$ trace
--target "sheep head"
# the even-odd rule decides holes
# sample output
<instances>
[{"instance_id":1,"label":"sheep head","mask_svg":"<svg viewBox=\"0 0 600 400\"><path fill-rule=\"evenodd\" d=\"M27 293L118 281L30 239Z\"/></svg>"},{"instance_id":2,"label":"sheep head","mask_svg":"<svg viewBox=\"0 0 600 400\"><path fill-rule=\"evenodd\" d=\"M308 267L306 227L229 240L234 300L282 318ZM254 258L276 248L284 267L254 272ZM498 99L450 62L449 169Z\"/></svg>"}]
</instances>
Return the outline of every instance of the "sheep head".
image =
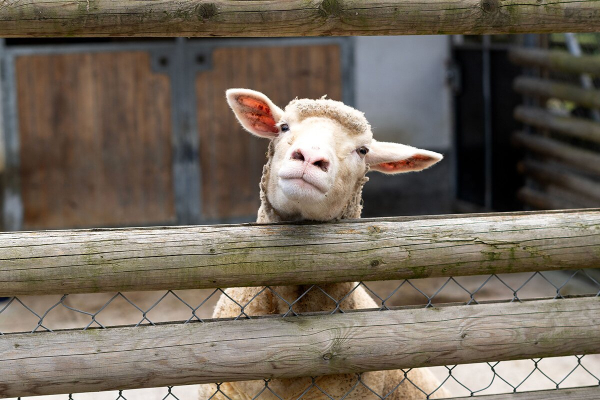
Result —
<instances>
[{"instance_id":1,"label":"sheep head","mask_svg":"<svg viewBox=\"0 0 600 400\"><path fill-rule=\"evenodd\" d=\"M226 92L227 101L241 124L251 134L271 140L270 159L265 170L263 191L267 201L281 220L306 220L327 221L343 217L344 210L353 199L359 199L365 174L369 169L389 174L423 170L440 161L443 156L437 153L400 144L375 141L369 124L362 113L340 102L328 99L295 99L282 110L262 93L246 89L231 89Z\"/></svg>"}]
</instances>

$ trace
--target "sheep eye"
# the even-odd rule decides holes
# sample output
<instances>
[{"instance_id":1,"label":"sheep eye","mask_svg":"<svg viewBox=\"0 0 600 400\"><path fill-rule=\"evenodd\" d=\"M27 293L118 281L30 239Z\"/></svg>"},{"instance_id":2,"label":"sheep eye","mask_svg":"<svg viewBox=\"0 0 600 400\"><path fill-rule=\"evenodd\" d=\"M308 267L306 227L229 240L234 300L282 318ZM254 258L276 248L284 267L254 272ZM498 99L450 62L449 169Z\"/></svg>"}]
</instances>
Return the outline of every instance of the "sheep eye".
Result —
<instances>
[{"instance_id":1,"label":"sheep eye","mask_svg":"<svg viewBox=\"0 0 600 400\"><path fill-rule=\"evenodd\" d=\"M369 151L369 149L364 146L361 147L357 149L358 153L362 155L363 156L365 156Z\"/></svg>"},{"instance_id":2,"label":"sheep eye","mask_svg":"<svg viewBox=\"0 0 600 400\"><path fill-rule=\"evenodd\" d=\"M284 124L281 125L280 128L282 132L286 132L290 130L289 125L284 123Z\"/></svg>"}]
</instances>

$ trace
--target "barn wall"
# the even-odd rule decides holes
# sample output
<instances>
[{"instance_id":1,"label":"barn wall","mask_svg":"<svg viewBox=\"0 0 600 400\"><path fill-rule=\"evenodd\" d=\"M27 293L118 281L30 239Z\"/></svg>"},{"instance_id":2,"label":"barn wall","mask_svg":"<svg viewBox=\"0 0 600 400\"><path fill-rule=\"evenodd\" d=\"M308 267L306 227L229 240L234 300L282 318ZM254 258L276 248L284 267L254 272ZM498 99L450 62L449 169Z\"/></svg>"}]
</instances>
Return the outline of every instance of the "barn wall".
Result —
<instances>
[{"instance_id":1,"label":"barn wall","mask_svg":"<svg viewBox=\"0 0 600 400\"><path fill-rule=\"evenodd\" d=\"M66 53L30 50L14 57L18 112L15 125L19 131L19 153L11 156L19 165L16 189L23 207L11 207L8 213L22 212L21 218L10 215L9 221L20 221L15 229L47 229L77 227L252 221L258 206L258 186L267 142L245 134L232 116L221 94L229 87L250 87L263 91L282 106L295 97L319 97L325 94L352 104L366 113L378 140L396 141L441 152L447 158L434 168L421 173L389 177L374 172L365 190L365 216L450 213L452 178L450 92L445 82L448 49L446 37L415 37L362 37L350 39L314 39L255 41L172 41L155 51L150 41L143 51L135 51L135 44L118 43L108 44L119 51L94 51L94 43Z\"/></svg>"},{"instance_id":2,"label":"barn wall","mask_svg":"<svg viewBox=\"0 0 600 400\"><path fill-rule=\"evenodd\" d=\"M3 198L11 200L3 206L4 230L215 223L253 221L259 205L259 183L268 142L251 136L238 125L225 100L225 90L232 87L247 87L263 91L282 107L296 97L318 98L326 94L333 99L352 103L351 44L349 39L301 39L278 40L178 40L138 42L66 43L11 42L1 63L9 69L3 80L10 101L3 112L9 121L6 141L9 158L7 174L10 191L5 190Z\"/></svg>"}]
</instances>

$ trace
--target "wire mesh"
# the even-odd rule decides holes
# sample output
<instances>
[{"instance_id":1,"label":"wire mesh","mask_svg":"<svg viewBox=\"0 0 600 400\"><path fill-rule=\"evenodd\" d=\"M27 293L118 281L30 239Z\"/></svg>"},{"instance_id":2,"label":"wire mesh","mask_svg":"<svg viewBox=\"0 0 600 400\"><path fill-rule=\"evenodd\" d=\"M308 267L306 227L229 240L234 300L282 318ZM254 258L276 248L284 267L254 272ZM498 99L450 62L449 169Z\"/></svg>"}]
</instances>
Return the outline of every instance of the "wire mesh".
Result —
<instances>
[{"instance_id":1,"label":"wire mesh","mask_svg":"<svg viewBox=\"0 0 600 400\"><path fill-rule=\"evenodd\" d=\"M242 303L231 296L227 289L195 290L64 295L60 296L25 296L0 299L0 335L18 332L40 332L64 329L85 329L127 325L152 325L164 322L177 323L204 322L211 317L218 299L239 311L234 319L253 318L252 304L267 293L285 305L281 317L291 317L303 314L299 308L303 298L317 294L327 303L323 307L327 313L341 313L348 311L345 300L355 291L362 288L373 298L381 312L403 306L431 307L451 303L468 306L490 301L503 301L518 302L531 299L548 298L560 299L577 295L600 296L600 276L597 270L575 270L463 277L436 278L378 282L357 282L340 298L328 293L328 285L310 285L302 288L297 298L288 300L279 287L264 287L256 289L254 295ZM306 385L293 398L287 393L278 393L279 386L267 378L260 384L253 399L346 399L358 398L391 399L399 389L409 387L423 399L434 398L445 390L453 396L468 396L581 386L600 385L600 355L575 356L448 366L428 368L439 379L440 386L425 391L410 378L415 372L409 369L400 371L399 379L389 391L383 392L370 386L368 373L352 375L344 393L329 393L320 384L322 377L307 378ZM47 396L53 399L104 399L108 400L167 399L229 399L224 382L202 388L204 394L200 397L197 386L174 387L56 396Z\"/></svg>"}]
</instances>

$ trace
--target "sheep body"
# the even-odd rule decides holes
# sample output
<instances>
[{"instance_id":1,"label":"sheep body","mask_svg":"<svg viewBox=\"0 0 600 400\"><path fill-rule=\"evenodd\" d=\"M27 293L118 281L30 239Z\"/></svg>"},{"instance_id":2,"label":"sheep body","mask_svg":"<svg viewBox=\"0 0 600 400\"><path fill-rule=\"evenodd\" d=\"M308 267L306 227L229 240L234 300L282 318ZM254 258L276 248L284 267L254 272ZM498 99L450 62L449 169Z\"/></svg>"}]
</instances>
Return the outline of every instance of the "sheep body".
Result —
<instances>
[{"instance_id":1,"label":"sheep body","mask_svg":"<svg viewBox=\"0 0 600 400\"><path fill-rule=\"evenodd\" d=\"M260 399L276 399L280 397L287 400L303 399L318 400L329 399L316 385L334 399L379 399L375 393L382 397L392 392L386 399L394 400L420 398L424 397L422 390L429 394L439 387L437 379L426 369L414 369L407 374L412 384L408 380L397 388L405 376L402 370L367 372L360 375L361 383L357 385L357 374L332 375L315 378L316 386L312 386L312 378L277 379L269 381L268 386L277 396L268 391L260 395ZM300 298L294 305L294 310L297 314L333 310L337 306L325 293L336 299L346 298L339 303L343 310L375 308L379 307L362 286L356 287L357 283L341 283L320 285L321 290L310 286L281 286L262 291L262 287L227 289L227 294L241 304L248 304L243 311L250 316L273 314L286 314L289 310L289 305ZM252 399L265 388L265 382L261 380L226 383L221 384L220 390L233 400ZM233 317L240 315L240 307L223 295L216 306L213 316L218 318ZM217 385L200 385L200 399L209 399L217 390ZM435 398L446 393L442 388L430 398ZM224 396L216 396L211 399L226 400Z\"/></svg>"},{"instance_id":2,"label":"sheep body","mask_svg":"<svg viewBox=\"0 0 600 400\"><path fill-rule=\"evenodd\" d=\"M314 219L323 220L360 218L362 186L369 180L365 176L369 169L368 158L358 152L362 143L376 150L370 161L371 166L382 172L400 172L423 169L442 158L438 154L406 146L393 144L383 144L378 148L372 137L370 126L362 113L339 102L322 98L317 100L295 99L282 111L260 93L242 89L228 91L228 100L241 125L255 135L271 139L260 185L261 204L256 222L263 223L303 220L310 214ZM267 390L263 380L225 383L218 385L200 385L200 399L252 399L262 391L260 399L326 399L331 397L349 399L376 399L390 394L387 399L410 399L423 397L435 391L431 399L448 395L443 389L436 390L440 384L427 369L413 369L408 374L408 381L402 370L368 372L361 374L359 383L356 374L342 374L316 377L314 381L310 378L278 379L269 380ZM238 317L241 313L240 305L244 306L243 313L250 317L271 314L289 314L291 303L296 314L335 310L337 306L333 299L342 300L338 306L343 310L377 308L377 304L363 288L355 283L323 284L318 287L304 286L281 286L265 290L261 287L225 289L227 296L221 295L213 314L214 318ZM323 161L327 167L323 170L336 176L328 192L333 199L291 191L291 196L281 195L281 169L302 167L317 175L309 183L321 178L325 183L330 176L325 176L312 165L323 167ZM324 203L321 209L304 211L303 203ZM285 135L281 126L289 124L293 129L293 135ZM302 142L304 134L311 135L310 142ZM329 132L330 142L319 140ZM322 147L333 146L334 150L323 152ZM337 168L332 172L327 169Z\"/></svg>"}]
</instances>

